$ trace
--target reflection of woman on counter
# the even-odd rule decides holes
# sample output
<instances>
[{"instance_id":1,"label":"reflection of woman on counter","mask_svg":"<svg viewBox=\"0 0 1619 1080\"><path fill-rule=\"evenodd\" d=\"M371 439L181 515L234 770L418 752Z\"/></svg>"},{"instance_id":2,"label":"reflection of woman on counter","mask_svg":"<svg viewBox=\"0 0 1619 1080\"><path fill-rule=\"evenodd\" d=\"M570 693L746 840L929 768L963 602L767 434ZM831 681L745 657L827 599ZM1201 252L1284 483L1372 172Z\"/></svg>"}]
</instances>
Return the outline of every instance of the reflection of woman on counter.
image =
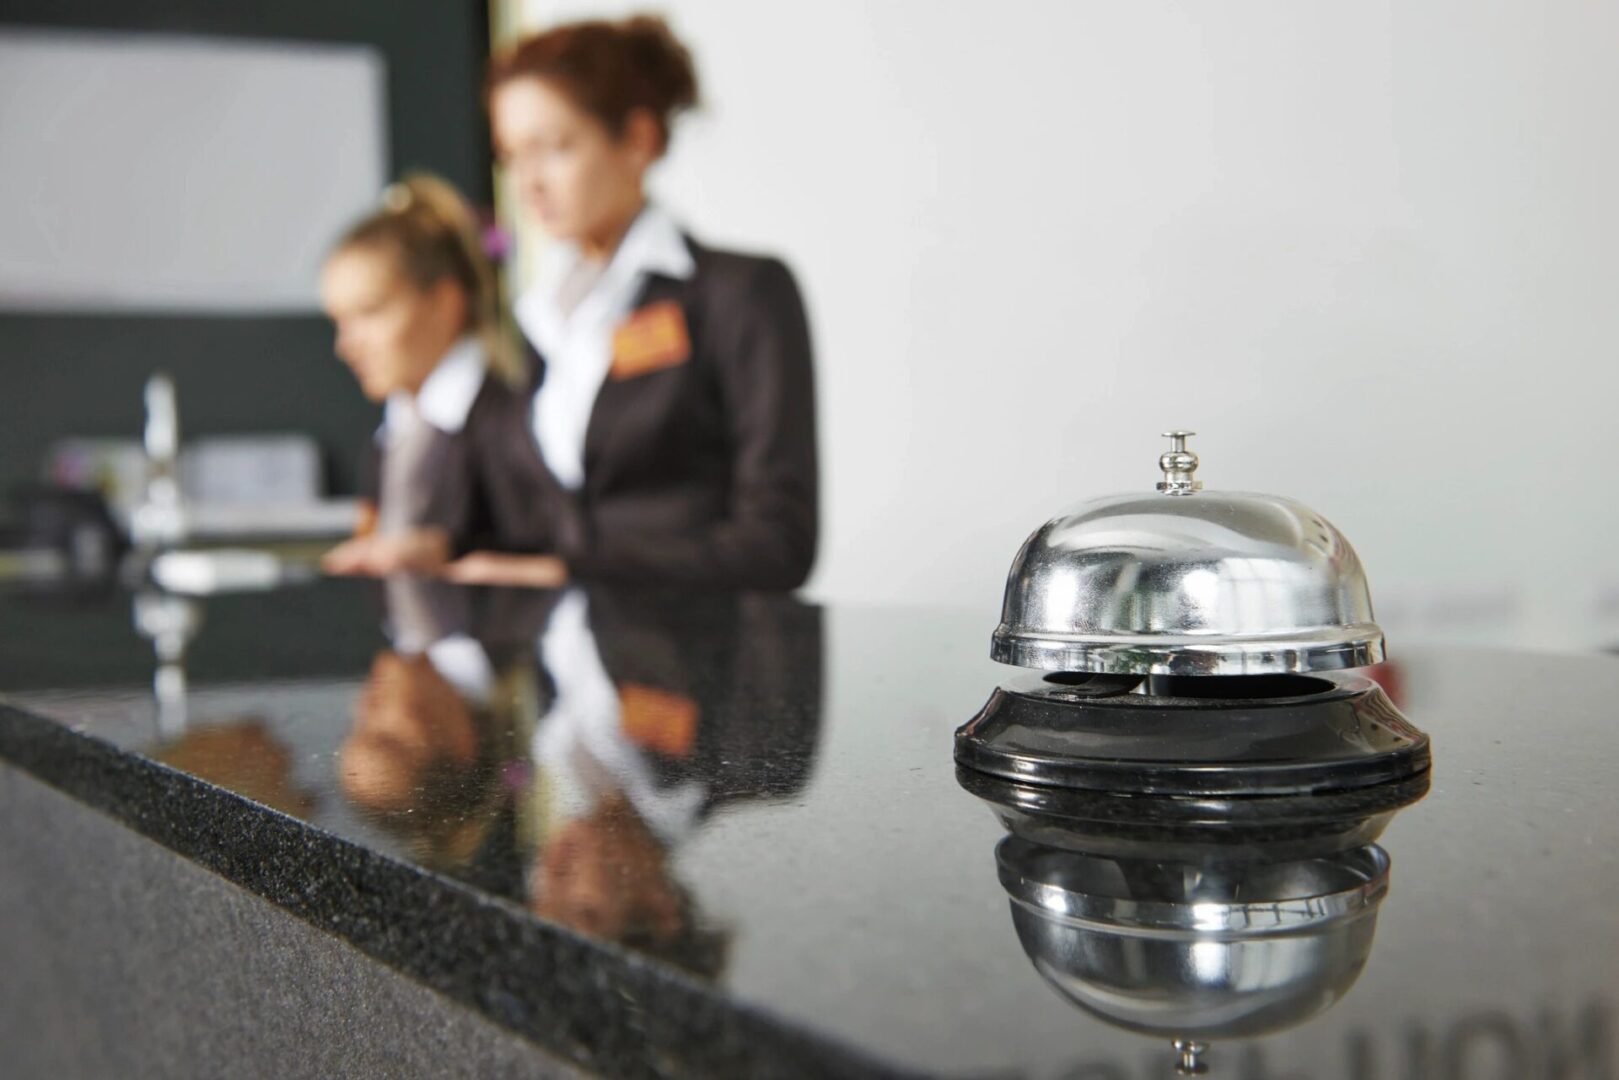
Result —
<instances>
[{"instance_id":1,"label":"reflection of woman on counter","mask_svg":"<svg viewBox=\"0 0 1619 1080\"><path fill-rule=\"evenodd\" d=\"M694 241L646 193L646 175L667 149L673 119L697 100L696 78L688 52L656 17L560 26L517 43L492 63L489 103L495 146L525 209L558 244L554 264L516 304L516 318L539 357L536 386L529 400L502 403L501 423L482 424L475 434L480 478L498 550L478 551L447 568L455 580L553 586L572 578L767 588L794 588L807 577L815 554L818 492L811 350L804 312L792 274L778 260L712 249Z\"/></svg>"},{"instance_id":2,"label":"reflection of woman on counter","mask_svg":"<svg viewBox=\"0 0 1619 1080\"><path fill-rule=\"evenodd\" d=\"M435 178L419 175L389 187L381 209L352 227L329 256L320 279L323 303L336 325L336 353L354 372L366 397L384 404L384 421L375 438L373 489L355 537L327 554L324 567L333 573L377 573L437 567L449 556L452 539L468 541L479 533L482 512L475 496L469 436L478 419L523 380L521 360L501 340L494 273L483 253L475 215L450 185Z\"/></svg>"},{"instance_id":3,"label":"reflection of woman on counter","mask_svg":"<svg viewBox=\"0 0 1619 1080\"><path fill-rule=\"evenodd\" d=\"M723 936L703 927L689 894L673 877L669 850L693 831L707 806L710 785L698 777L660 776L658 758L678 762L690 753L700 717L697 702L677 692L615 683L605 669L590 628L586 595L574 589L563 596L552 612L540 643L540 657L553 687L548 707L537 724L531 748L536 778L528 797L537 852L529 877L530 902L537 914L576 929L665 957L706 975L715 976L723 962Z\"/></svg>"},{"instance_id":4,"label":"reflection of woman on counter","mask_svg":"<svg viewBox=\"0 0 1619 1080\"><path fill-rule=\"evenodd\" d=\"M819 726L819 624L816 610L782 596L629 592L573 589L532 607L521 623L539 629L537 652L545 676L543 702L530 745L534 779L522 804L519 832L535 853L527 878L531 908L546 918L651 954L701 975L719 977L729 937L702 913L696 893L677 872L679 851L720 808L797 793L808 780ZM797 707L770 725L760 725L755 703L763 699L793 701Z\"/></svg>"},{"instance_id":5,"label":"reflection of woman on counter","mask_svg":"<svg viewBox=\"0 0 1619 1080\"><path fill-rule=\"evenodd\" d=\"M354 706L354 723L339 753L339 783L351 803L405 846L423 864L507 893L516 892L521 875L511 835L513 780L511 765L520 759L532 711L532 664L497 666L485 649L465 633L468 614L463 591L437 582L396 576L385 583L391 649L378 653Z\"/></svg>"},{"instance_id":6,"label":"reflection of woman on counter","mask_svg":"<svg viewBox=\"0 0 1619 1080\"><path fill-rule=\"evenodd\" d=\"M702 914L696 897L677 871L678 850L720 809L802 791L812 769L821 718L821 631L818 610L786 596L758 593L595 588L466 590L427 578L392 576L383 584L392 649L377 655L338 761L341 786L350 803L426 865L527 903L540 916L713 977L723 969L728 935ZM759 702L791 702L760 724Z\"/></svg>"},{"instance_id":7,"label":"reflection of woman on counter","mask_svg":"<svg viewBox=\"0 0 1619 1080\"><path fill-rule=\"evenodd\" d=\"M316 807L317 797L296 780L292 755L283 741L275 736L261 717L249 717L193 726L175 739L159 746L152 755L156 760L291 816L307 818Z\"/></svg>"}]
</instances>

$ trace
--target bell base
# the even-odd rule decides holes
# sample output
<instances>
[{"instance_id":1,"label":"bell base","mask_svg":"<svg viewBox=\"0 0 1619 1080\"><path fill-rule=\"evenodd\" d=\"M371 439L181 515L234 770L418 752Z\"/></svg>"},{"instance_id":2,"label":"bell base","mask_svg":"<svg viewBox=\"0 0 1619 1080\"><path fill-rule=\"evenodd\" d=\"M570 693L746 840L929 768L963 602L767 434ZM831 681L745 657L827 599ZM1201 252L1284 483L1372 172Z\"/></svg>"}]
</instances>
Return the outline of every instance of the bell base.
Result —
<instances>
[{"instance_id":1,"label":"bell base","mask_svg":"<svg viewBox=\"0 0 1619 1080\"><path fill-rule=\"evenodd\" d=\"M1362 676L1254 676L1225 678L1131 677L1061 673L1043 676L1025 675L997 689L981 711L955 733L955 759L960 766L1016 783L1106 794L1189 798L1317 795L1399 782L1429 769L1429 739L1402 716L1378 685Z\"/></svg>"}]
</instances>

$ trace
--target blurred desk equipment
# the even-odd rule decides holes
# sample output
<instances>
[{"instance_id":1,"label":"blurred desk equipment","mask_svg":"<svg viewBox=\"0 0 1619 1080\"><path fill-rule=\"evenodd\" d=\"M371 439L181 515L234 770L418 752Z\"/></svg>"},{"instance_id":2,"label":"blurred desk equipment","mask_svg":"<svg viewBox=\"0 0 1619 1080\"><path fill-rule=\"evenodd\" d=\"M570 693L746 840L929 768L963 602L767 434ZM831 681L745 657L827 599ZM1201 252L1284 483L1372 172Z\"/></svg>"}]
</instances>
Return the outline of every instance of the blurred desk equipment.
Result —
<instances>
[{"instance_id":1,"label":"blurred desk equipment","mask_svg":"<svg viewBox=\"0 0 1619 1080\"><path fill-rule=\"evenodd\" d=\"M13 492L10 500L11 536L0 535L0 581L68 583L77 587L109 582L128 546L124 534L108 510L105 501L94 492L61 490L43 486L29 486Z\"/></svg>"},{"instance_id":2,"label":"blurred desk equipment","mask_svg":"<svg viewBox=\"0 0 1619 1080\"><path fill-rule=\"evenodd\" d=\"M203 437L182 442L175 384L161 372L149 378L145 389L146 423L142 440L69 438L52 444L44 472L54 486L103 494L113 517L141 549L156 550L188 542L265 539L326 539L347 535L353 527L359 504L353 499L325 496L319 446L312 437L295 432Z\"/></svg>"}]
</instances>

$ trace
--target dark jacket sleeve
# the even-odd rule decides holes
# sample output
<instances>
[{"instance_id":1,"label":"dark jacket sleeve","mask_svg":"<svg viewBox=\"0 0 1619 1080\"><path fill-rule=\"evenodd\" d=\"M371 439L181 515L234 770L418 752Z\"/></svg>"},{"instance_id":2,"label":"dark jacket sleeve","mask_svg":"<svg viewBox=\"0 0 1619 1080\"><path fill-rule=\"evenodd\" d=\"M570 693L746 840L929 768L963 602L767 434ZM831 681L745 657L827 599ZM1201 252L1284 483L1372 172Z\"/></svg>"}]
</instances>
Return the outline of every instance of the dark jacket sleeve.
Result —
<instances>
[{"instance_id":1,"label":"dark jacket sleeve","mask_svg":"<svg viewBox=\"0 0 1619 1080\"><path fill-rule=\"evenodd\" d=\"M361 500L368 501L374 506L380 502L382 452L379 440L374 435L367 438L356 457L356 494Z\"/></svg>"},{"instance_id":2,"label":"dark jacket sleeve","mask_svg":"<svg viewBox=\"0 0 1619 1080\"><path fill-rule=\"evenodd\" d=\"M739 588L790 589L802 584L814 563L818 524L818 487L815 404L810 339L803 303L791 272L778 260L753 261L728 295L721 293L707 319L732 451L732 478L728 516L703 530L663 533L628 529L608 534L582 532L560 552L573 574L583 578L664 582Z\"/></svg>"},{"instance_id":3,"label":"dark jacket sleeve","mask_svg":"<svg viewBox=\"0 0 1619 1080\"><path fill-rule=\"evenodd\" d=\"M494 545L495 528L486 468L481 459L480 438L491 428L498 430L502 407L521 393L493 374L487 376L471 407L463 429L451 438L444 459L447 474L442 476L426 523L439 526L448 532L452 559Z\"/></svg>"}]
</instances>

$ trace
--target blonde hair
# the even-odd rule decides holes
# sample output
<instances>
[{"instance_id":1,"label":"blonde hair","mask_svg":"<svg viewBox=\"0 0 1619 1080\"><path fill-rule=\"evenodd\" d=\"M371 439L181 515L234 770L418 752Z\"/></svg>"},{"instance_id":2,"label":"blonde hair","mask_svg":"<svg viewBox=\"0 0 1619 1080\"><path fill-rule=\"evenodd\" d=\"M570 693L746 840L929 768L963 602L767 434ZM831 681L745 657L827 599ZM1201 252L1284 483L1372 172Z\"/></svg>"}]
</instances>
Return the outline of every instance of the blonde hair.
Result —
<instances>
[{"instance_id":1,"label":"blonde hair","mask_svg":"<svg viewBox=\"0 0 1619 1080\"><path fill-rule=\"evenodd\" d=\"M498 275L484 251L478 216L451 183L429 173L413 172L384 190L382 208L353 225L335 245L334 252L354 248L389 249L403 275L422 290L448 278L462 288L467 300L467 331L473 333L483 346L491 372L511 384L520 384L524 375L522 358L513 345L503 317Z\"/></svg>"}]
</instances>

